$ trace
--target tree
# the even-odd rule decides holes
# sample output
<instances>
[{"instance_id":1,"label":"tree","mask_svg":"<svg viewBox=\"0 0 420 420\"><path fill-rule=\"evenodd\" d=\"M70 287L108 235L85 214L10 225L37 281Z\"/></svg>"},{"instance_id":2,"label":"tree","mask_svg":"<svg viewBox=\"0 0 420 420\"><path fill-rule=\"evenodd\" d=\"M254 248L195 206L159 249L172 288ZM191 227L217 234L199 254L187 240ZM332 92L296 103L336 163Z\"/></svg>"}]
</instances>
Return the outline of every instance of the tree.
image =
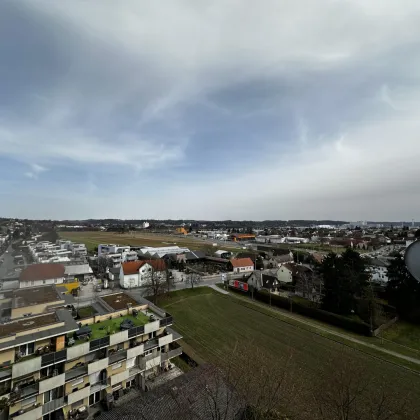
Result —
<instances>
[{"instance_id":1,"label":"tree","mask_svg":"<svg viewBox=\"0 0 420 420\"><path fill-rule=\"evenodd\" d=\"M320 272L323 278L324 286L324 295L322 301L322 306L325 310L344 315L348 315L356 310L357 304L357 298L361 296L368 284L368 275L366 272L366 264L358 252L349 248L340 256L334 253L327 254L320 266Z\"/></svg>"},{"instance_id":2,"label":"tree","mask_svg":"<svg viewBox=\"0 0 420 420\"><path fill-rule=\"evenodd\" d=\"M388 268L388 280L386 292L389 303L395 306L399 315L408 320L415 322L420 322L420 287L419 283L409 272L406 266L403 258L400 255L393 260Z\"/></svg>"},{"instance_id":3,"label":"tree","mask_svg":"<svg viewBox=\"0 0 420 420\"><path fill-rule=\"evenodd\" d=\"M405 400L407 396L401 395L394 391L391 393L388 385L383 378L372 377L370 372L352 356L341 353L331 359L331 366L335 367L322 373L315 384L315 388L313 392L316 409L313 420L361 420L365 419L380 420L402 420L411 418L412 413L408 413Z\"/></svg>"},{"instance_id":4,"label":"tree","mask_svg":"<svg viewBox=\"0 0 420 420\"><path fill-rule=\"evenodd\" d=\"M191 271L186 277L186 283L190 285L192 289L200 283L202 282L202 277L199 273L193 272Z\"/></svg>"},{"instance_id":5,"label":"tree","mask_svg":"<svg viewBox=\"0 0 420 420\"><path fill-rule=\"evenodd\" d=\"M159 297L163 295L167 292L168 286L166 271L166 267L161 267L162 263L158 260L152 260L147 262L150 266L149 271L145 275L145 280L144 284L147 297L148 295L152 300L155 305Z\"/></svg>"},{"instance_id":6,"label":"tree","mask_svg":"<svg viewBox=\"0 0 420 420\"><path fill-rule=\"evenodd\" d=\"M109 268L109 263L107 258L103 256L99 257L98 258L98 273L101 275L105 274L107 268Z\"/></svg>"}]
</instances>

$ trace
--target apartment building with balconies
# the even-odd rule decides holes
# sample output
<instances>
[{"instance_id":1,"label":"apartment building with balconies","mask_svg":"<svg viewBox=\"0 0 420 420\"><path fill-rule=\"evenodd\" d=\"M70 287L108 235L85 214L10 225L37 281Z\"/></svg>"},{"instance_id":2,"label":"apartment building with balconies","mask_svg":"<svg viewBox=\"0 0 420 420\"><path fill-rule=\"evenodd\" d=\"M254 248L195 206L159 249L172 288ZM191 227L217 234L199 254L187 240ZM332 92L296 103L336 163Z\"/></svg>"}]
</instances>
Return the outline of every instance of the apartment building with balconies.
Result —
<instances>
[{"instance_id":1,"label":"apartment building with balconies","mask_svg":"<svg viewBox=\"0 0 420 420\"><path fill-rule=\"evenodd\" d=\"M53 286L46 286L44 292L40 286L31 292L30 288L19 291L20 304L31 304L32 310L25 310L23 305L21 312L5 318L11 320L0 323L0 400L4 399L5 407L0 415L0 419L29 420L73 419L76 412L89 412L90 407L102 401L111 399L124 389L134 386L144 390L147 386L148 377L170 369L170 359L181 354L183 349L176 342L182 337L171 328L172 316L144 299L136 299L124 292L113 293L96 298L95 306L98 310L95 315L75 320L74 308L66 301L59 299L60 295ZM12 295L0 296L0 306L13 299ZM30 303L30 295L37 296L38 302ZM41 295L46 297L40 303Z\"/></svg>"}]
</instances>

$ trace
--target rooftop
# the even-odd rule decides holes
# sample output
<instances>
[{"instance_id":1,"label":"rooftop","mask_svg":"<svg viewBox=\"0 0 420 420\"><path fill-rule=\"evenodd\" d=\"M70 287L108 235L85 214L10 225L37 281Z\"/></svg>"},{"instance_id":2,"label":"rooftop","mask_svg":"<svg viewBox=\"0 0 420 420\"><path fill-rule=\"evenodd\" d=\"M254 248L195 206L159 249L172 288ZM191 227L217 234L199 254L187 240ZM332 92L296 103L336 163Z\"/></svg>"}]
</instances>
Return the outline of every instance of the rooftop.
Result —
<instances>
[{"instance_id":1,"label":"rooftop","mask_svg":"<svg viewBox=\"0 0 420 420\"><path fill-rule=\"evenodd\" d=\"M58 293L55 286L40 286L38 287L19 289L13 292L13 307L18 308L30 306L52 302L62 301L63 299Z\"/></svg>"},{"instance_id":2,"label":"rooftop","mask_svg":"<svg viewBox=\"0 0 420 420\"><path fill-rule=\"evenodd\" d=\"M246 267L253 266L254 264L254 262L249 258L240 258L238 259L231 259L230 261L233 267Z\"/></svg>"},{"instance_id":3,"label":"rooftop","mask_svg":"<svg viewBox=\"0 0 420 420\"><path fill-rule=\"evenodd\" d=\"M48 313L48 314L32 317L26 319L22 319L8 323L0 324L0 337L3 337L21 332L23 331L30 330L41 327L54 324L59 321L55 313Z\"/></svg>"},{"instance_id":4,"label":"rooftop","mask_svg":"<svg viewBox=\"0 0 420 420\"><path fill-rule=\"evenodd\" d=\"M52 279L57 278L64 277L65 268L62 264L46 263L42 263L40 264L34 264L30 265L23 270L20 276L20 281L31 281Z\"/></svg>"},{"instance_id":5,"label":"rooftop","mask_svg":"<svg viewBox=\"0 0 420 420\"><path fill-rule=\"evenodd\" d=\"M139 305L139 304L135 299L128 295L122 292L120 293L113 294L102 296L101 295L101 299L115 311L123 309L127 309L127 305L130 304L131 306L135 306Z\"/></svg>"}]
</instances>

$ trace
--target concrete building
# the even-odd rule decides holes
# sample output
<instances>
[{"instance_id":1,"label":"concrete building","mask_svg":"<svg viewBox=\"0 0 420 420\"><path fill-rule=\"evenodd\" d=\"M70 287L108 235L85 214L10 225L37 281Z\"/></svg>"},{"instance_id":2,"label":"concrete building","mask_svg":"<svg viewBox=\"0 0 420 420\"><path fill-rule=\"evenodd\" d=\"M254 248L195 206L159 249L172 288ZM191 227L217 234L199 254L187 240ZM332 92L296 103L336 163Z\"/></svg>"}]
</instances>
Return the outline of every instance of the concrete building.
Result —
<instances>
[{"instance_id":1,"label":"concrete building","mask_svg":"<svg viewBox=\"0 0 420 420\"><path fill-rule=\"evenodd\" d=\"M21 273L19 279L19 287L21 288L39 286L51 284L62 284L65 279L65 267L61 264L57 264L42 263L38 264L33 264L26 267Z\"/></svg>"},{"instance_id":2,"label":"concrete building","mask_svg":"<svg viewBox=\"0 0 420 420\"><path fill-rule=\"evenodd\" d=\"M174 246L170 246L168 247L144 247L139 250L138 254L140 257L153 258L161 258L165 256L166 255L176 254L180 254L190 252L189 248Z\"/></svg>"},{"instance_id":3,"label":"concrete building","mask_svg":"<svg viewBox=\"0 0 420 420\"><path fill-rule=\"evenodd\" d=\"M130 250L130 246L124 246L113 244L99 244L98 247L98 257L107 255L112 254L121 254L124 252L129 252Z\"/></svg>"},{"instance_id":4,"label":"concrete building","mask_svg":"<svg viewBox=\"0 0 420 420\"><path fill-rule=\"evenodd\" d=\"M373 258L367 268L368 272L369 271L371 278L372 281L377 283L386 284L388 281L388 268L389 264L390 264L388 260L377 258Z\"/></svg>"},{"instance_id":5,"label":"concrete building","mask_svg":"<svg viewBox=\"0 0 420 420\"><path fill-rule=\"evenodd\" d=\"M42 288L18 290L21 313L16 313L12 320L0 323L0 399L6 399L7 403L1 414L3 419L26 420L48 420L78 418L87 418L92 407L104 400L109 401L121 394L124 389L134 386L144 389L148 387L150 375L156 376L168 369L172 358L180 355L183 349L175 342L182 337L169 327L174 323L171 316L144 299L137 300L125 293L115 293L101 296L94 304L101 307L101 313L75 321L71 310L66 307L66 303L55 290L55 286L46 286ZM13 298L2 295L0 301L1 305ZM76 417L76 413L85 413L86 417ZM31 301L35 295L37 302Z\"/></svg>"}]
</instances>

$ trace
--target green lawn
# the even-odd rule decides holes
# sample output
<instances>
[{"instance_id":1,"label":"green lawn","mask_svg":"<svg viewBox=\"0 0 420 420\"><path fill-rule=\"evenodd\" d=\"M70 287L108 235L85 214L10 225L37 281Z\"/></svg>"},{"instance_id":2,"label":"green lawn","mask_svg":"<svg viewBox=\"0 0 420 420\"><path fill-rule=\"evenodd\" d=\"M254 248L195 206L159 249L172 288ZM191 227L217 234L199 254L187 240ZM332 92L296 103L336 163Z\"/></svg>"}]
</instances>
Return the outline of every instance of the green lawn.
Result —
<instances>
[{"instance_id":1,"label":"green lawn","mask_svg":"<svg viewBox=\"0 0 420 420\"><path fill-rule=\"evenodd\" d=\"M178 291L158 303L174 316L174 328L182 334L186 345L204 361L222 365L227 355L231 355L237 346L255 350L262 349L270 355L280 359L288 354L292 355L292 368L296 373L296 378L305 384L301 396L302 400L310 398L309 393L314 385L314 380L320 376L335 369L331 361L347 356L362 366L368 375L374 378L383 377L390 388L404 395L413 395L409 405L420 409L420 400L414 398L413 390L420 389L420 376L392 363L380 360L374 355L369 355L361 348L346 346L329 337L314 333L282 320L249 304L245 306L237 299L217 293L209 288L195 288L197 289Z\"/></svg>"},{"instance_id":2,"label":"green lawn","mask_svg":"<svg viewBox=\"0 0 420 420\"><path fill-rule=\"evenodd\" d=\"M86 318L92 316L96 314L96 310L91 306L86 306L88 307L83 307L78 309L78 316L81 318Z\"/></svg>"},{"instance_id":3,"label":"green lawn","mask_svg":"<svg viewBox=\"0 0 420 420\"><path fill-rule=\"evenodd\" d=\"M397 322L384 331L382 335L384 339L389 340L401 345L420 350L420 326L412 324L402 321L397 321Z\"/></svg>"},{"instance_id":4,"label":"green lawn","mask_svg":"<svg viewBox=\"0 0 420 420\"><path fill-rule=\"evenodd\" d=\"M108 335L108 330L112 334L120 331L120 325L123 320L128 319L132 320L136 326L141 326L147 324L150 318L140 312L136 318L130 315L125 316L116 318L110 320L102 321L102 322L90 325L89 326L92 330L91 338L89 339L93 340L104 337Z\"/></svg>"},{"instance_id":5,"label":"green lawn","mask_svg":"<svg viewBox=\"0 0 420 420\"><path fill-rule=\"evenodd\" d=\"M75 232L59 231L60 238L70 240L77 242L84 243L89 251L93 251L95 247L102 243L112 243L121 245L148 246L156 247L177 245L181 247L185 246L192 250L201 250L205 251L209 250L226 249L235 252L244 251L238 245L230 243L223 245L212 246L211 240L206 241L196 238L188 236L181 236L165 234L158 234L146 232L139 232L122 234L114 232L85 231Z\"/></svg>"}]
</instances>

